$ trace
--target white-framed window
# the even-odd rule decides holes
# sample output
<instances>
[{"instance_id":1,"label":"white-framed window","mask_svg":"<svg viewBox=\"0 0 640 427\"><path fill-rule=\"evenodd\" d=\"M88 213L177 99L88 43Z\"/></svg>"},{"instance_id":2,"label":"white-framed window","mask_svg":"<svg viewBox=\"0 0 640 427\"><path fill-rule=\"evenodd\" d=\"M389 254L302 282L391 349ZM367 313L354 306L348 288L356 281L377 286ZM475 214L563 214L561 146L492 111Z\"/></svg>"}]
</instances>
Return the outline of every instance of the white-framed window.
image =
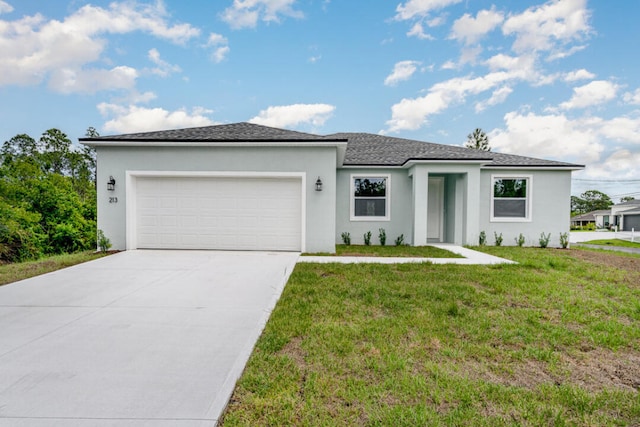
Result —
<instances>
[{"instance_id":1,"label":"white-framed window","mask_svg":"<svg viewBox=\"0 0 640 427\"><path fill-rule=\"evenodd\" d=\"M390 218L390 175L366 175L351 175L350 216L352 221L388 221Z\"/></svg>"},{"instance_id":2,"label":"white-framed window","mask_svg":"<svg viewBox=\"0 0 640 427\"><path fill-rule=\"evenodd\" d=\"M532 192L532 175L492 175L491 198L491 221L496 222L531 222Z\"/></svg>"}]
</instances>

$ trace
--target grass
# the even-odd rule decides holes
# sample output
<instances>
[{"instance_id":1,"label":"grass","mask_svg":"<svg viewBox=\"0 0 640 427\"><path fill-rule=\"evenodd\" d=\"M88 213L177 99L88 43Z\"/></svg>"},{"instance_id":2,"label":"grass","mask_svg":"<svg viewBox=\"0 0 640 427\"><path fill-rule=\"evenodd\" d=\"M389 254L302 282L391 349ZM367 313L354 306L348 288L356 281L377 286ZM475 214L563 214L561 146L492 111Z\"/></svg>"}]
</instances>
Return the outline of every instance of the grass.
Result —
<instances>
[{"instance_id":1,"label":"grass","mask_svg":"<svg viewBox=\"0 0 640 427\"><path fill-rule=\"evenodd\" d=\"M325 253L319 254L304 254L316 256L320 255L327 256L362 256L385 257L413 257L436 258L461 258L461 256L446 250L431 246L408 246L404 245L398 246L383 246L375 245L371 246L361 245L336 245L336 254Z\"/></svg>"},{"instance_id":2,"label":"grass","mask_svg":"<svg viewBox=\"0 0 640 427\"><path fill-rule=\"evenodd\" d=\"M624 240L618 239L601 239L599 240L594 240L582 242L580 243L596 245L614 246L627 247L636 248L640 248L640 242L632 242Z\"/></svg>"},{"instance_id":3,"label":"grass","mask_svg":"<svg viewBox=\"0 0 640 427\"><path fill-rule=\"evenodd\" d=\"M103 253L97 253L92 251L78 252L80 253L58 255L40 259L41 260L18 263L4 264L0 265L0 285L3 285L32 277L88 261L105 256Z\"/></svg>"},{"instance_id":4,"label":"grass","mask_svg":"<svg viewBox=\"0 0 640 427\"><path fill-rule=\"evenodd\" d=\"M482 251L517 261L519 265L473 266L454 265L306 264L297 265L238 383L223 420L223 425L369 425L373 426L458 425L500 426L505 425L557 425L621 426L640 424L640 260L625 257L625 263L634 263L635 269L614 268L600 262L602 254L588 251L529 248L485 247Z\"/></svg>"}]
</instances>

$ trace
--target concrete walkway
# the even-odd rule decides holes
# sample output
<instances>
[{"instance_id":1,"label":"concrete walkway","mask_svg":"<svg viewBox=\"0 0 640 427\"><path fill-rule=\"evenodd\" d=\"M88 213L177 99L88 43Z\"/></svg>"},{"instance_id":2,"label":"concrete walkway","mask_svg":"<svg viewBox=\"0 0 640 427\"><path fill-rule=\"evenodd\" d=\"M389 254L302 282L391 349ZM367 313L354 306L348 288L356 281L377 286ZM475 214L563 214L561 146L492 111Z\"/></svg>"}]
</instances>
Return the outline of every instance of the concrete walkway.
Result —
<instances>
[{"instance_id":1,"label":"concrete walkway","mask_svg":"<svg viewBox=\"0 0 640 427\"><path fill-rule=\"evenodd\" d=\"M596 245L580 243L573 244L577 247L584 247L588 248L605 250L621 252L633 254L640 254L640 248L623 247L619 246L600 245Z\"/></svg>"},{"instance_id":2,"label":"concrete walkway","mask_svg":"<svg viewBox=\"0 0 640 427\"><path fill-rule=\"evenodd\" d=\"M0 287L0 427L110 426L115 427L211 427L215 425L292 270L299 255L295 253L184 251L127 251L69 268Z\"/></svg>"},{"instance_id":3,"label":"concrete walkway","mask_svg":"<svg viewBox=\"0 0 640 427\"><path fill-rule=\"evenodd\" d=\"M472 265L514 264L518 264L516 262L476 251L456 245L448 244L429 244L432 246L440 248L462 256L465 258L423 258L401 257L387 257L343 256L301 256L298 260L299 263L369 263L388 264L411 263L453 264Z\"/></svg>"}]
</instances>

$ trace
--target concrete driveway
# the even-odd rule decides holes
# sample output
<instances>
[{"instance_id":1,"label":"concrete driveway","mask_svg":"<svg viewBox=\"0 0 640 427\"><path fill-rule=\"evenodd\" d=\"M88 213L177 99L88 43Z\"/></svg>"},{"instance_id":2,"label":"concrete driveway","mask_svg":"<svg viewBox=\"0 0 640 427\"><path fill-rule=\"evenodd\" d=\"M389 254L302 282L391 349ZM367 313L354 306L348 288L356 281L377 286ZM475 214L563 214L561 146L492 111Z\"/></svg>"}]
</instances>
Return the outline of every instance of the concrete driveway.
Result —
<instances>
[{"instance_id":1,"label":"concrete driveway","mask_svg":"<svg viewBox=\"0 0 640 427\"><path fill-rule=\"evenodd\" d=\"M225 405L253 347L295 264L298 254L284 253L186 251L128 251L38 277L0 287L0 426L175 426L180 427L213 426Z\"/></svg>"}]
</instances>

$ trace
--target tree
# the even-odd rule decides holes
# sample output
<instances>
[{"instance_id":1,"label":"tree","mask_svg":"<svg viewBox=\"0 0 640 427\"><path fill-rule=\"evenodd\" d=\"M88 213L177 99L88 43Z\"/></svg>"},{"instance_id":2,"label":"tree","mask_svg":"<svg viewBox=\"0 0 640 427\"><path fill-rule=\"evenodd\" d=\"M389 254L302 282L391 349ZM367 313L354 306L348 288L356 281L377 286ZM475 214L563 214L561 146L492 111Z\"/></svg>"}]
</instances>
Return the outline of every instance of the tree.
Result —
<instances>
[{"instance_id":1,"label":"tree","mask_svg":"<svg viewBox=\"0 0 640 427\"><path fill-rule=\"evenodd\" d=\"M467 142L465 143L465 147L482 151L489 151L492 149L489 145L489 141L488 137L484 131L480 128L476 128L472 133L467 136Z\"/></svg>"},{"instance_id":2,"label":"tree","mask_svg":"<svg viewBox=\"0 0 640 427\"><path fill-rule=\"evenodd\" d=\"M571 199L571 204L572 214L576 215L598 210L605 210L614 204L609 196L597 190L588 190L581 194L580 197L572 196Z\"/></svg>"},{"instance_id":3,"label":"tree","mask_svg":"<svg viewBox=\"0 0 640 427\"><path fill-rule=\"evenodd\" d=\"M632 196L625 196L620 199L620 203L622 203L635 200L636 199Z\"/></svg>"},{"instance_id":4,"label":"tree","mask_svg":"<svg viewBox=\"0 0 640 427\"><path fill-rule=\"evenodd\" d=\"M24 260L44 254L67 252L95 248L96 240L95 151L77 148L64 133L56 129L50 129L44 133L38 142L26 134L18 135L3 144L0 150L0 262Z\"/></svg>"}]
</instances>

